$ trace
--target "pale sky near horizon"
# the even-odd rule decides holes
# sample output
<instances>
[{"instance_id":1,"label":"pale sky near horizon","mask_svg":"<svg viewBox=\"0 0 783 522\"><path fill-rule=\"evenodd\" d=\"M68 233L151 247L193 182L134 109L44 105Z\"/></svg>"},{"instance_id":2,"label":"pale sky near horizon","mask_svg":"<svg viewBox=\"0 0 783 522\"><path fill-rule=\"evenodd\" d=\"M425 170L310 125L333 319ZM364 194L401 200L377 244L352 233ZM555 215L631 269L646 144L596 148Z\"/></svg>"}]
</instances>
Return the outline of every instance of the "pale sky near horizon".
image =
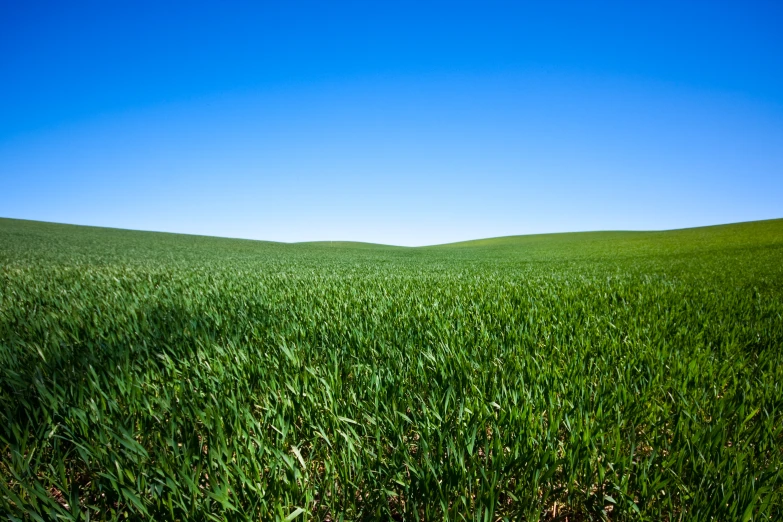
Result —
<instances>
[{"instance_id":1,"label":"pale sky near horizon","mask_svg":"<svg viewBox=\"0 0 783 522\"><path fill-rule=\"evenodd\" d=\"M226 4L89 2L67 7L59 3L0 1L0 217L281 241L350 240L403 245L419 245L515 234L593 230L656 230L783 217L783 8L773 2L665 2L641 7L618 2L578 3L337 3L275 2Z\"/></svg>"}]
</instances>

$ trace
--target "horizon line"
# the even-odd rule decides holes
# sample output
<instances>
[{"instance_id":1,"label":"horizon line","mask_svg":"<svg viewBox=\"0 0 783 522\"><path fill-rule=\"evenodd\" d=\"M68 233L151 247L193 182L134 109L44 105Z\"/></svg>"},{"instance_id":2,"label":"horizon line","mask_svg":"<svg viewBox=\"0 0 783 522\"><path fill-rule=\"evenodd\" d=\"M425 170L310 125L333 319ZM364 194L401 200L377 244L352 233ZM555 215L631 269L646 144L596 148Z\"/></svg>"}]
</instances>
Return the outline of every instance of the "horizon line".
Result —
<instances>
[{"instance_id":1,"label":"horizon line","mask_svg":"<svg viewBox=\"0 0 783 522\"><path fill-rule=\"evenodd\" d=\"M136 232L218 239L271 243L283 245L292 245L323 244L332 243L381 246L399 248L424 248L455 245L480 241L510 238L573 234L616 233L654 233L680 231L716 227L783 220L783 217L743 221L666 229L631 230L627 229L581 230L523 234L515 234L499 236L493 236L426 245L411 246L350 240L322 240L289 242L230 236L223 236L154 230L80 224L7 217L0 216L0 220L18 221L65 226L129 232Z\"/></svg>"}]
</instances>

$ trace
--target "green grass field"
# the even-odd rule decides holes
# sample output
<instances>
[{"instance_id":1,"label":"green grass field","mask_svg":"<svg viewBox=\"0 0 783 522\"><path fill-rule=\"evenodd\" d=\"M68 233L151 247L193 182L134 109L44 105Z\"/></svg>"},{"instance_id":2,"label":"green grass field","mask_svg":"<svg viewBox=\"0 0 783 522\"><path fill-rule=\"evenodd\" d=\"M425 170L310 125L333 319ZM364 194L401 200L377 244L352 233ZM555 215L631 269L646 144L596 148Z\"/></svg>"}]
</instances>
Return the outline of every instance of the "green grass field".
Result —
<instances>
[{"instance_id":1,"label":"green grass field","mask_svg":"<svg viewBox=\"0 0 783 522\"><path fill-rule=\"evenodd\" d=\"M71 226L1 219L0 234L0 510L12 520L99 519L198 520L722 520L783 520L783 220L659 232L607 232L509 237L422 248L343 243L286 244Z\"/></svg>"}]
</instances>

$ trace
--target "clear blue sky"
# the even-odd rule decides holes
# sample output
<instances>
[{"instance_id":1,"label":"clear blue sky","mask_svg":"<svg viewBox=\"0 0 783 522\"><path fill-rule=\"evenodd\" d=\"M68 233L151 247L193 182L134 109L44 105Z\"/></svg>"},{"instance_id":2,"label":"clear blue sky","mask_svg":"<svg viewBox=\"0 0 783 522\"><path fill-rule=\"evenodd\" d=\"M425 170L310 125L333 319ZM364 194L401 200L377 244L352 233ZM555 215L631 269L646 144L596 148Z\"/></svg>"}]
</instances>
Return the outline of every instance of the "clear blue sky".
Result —
<instances>
[{"instance_id":1,"label":"clear blue sky","mask_svg":"<svg viewBox=\"0 0 783 522\"><path fill-rule=\"evenodd\" d=\"M341 239L416 245L513 234L606 229L663 229L783 217L783 5L779 2L362 2L247 2L50 2L0 0L0 217L286 241Z\"/></svg>"}]
</instances>

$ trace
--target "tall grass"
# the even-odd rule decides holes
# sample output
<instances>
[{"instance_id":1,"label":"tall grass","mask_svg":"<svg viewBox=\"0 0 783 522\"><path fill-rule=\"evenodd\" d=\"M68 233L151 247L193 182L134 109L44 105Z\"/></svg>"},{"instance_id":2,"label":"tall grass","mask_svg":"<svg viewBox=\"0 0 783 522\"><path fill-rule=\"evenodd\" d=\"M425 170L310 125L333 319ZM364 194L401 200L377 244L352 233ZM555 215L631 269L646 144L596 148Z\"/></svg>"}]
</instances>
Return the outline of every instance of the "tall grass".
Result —
<instances>
[{"instance_id":1,"label":"tall grass","mask_svg":"<svg viewBox=\"0 0 783 522\"><path fill-rule=\"evenodd\" d=\"M161 519L200 520L520 520L781 520L783 512L783 220L662 233L613 233L490 240L483 243L420 249L319 244L292 245L72 227L0 219L0 510L14 520Z\"/></svg>"}]
</instances>

